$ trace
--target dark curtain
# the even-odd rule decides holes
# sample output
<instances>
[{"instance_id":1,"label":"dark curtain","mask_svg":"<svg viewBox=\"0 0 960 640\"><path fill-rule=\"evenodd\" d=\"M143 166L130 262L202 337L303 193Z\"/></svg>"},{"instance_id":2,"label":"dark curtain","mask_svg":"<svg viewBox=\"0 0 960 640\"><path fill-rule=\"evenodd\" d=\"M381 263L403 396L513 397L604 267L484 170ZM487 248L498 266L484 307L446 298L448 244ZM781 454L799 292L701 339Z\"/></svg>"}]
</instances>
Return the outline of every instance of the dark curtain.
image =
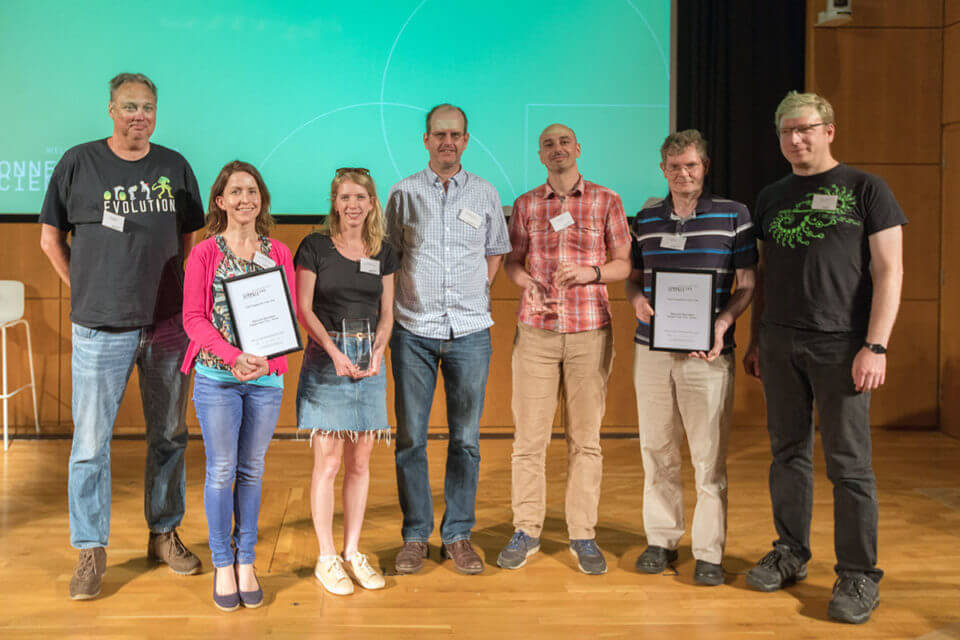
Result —
<instances>
[{"instance_id":1,"label":"dark curtain","mask_svg":"<svg viewBox=\"0 0 960 640\"><path fill-rule=\"evenodd\" d=\"M676 81L676 124L678 130L693 128L700 130L709 143L711 166L708 184L715 194L743 202L752 209L760 188L786 174L791 169L780 153L773 118L777 104L789 90L803 91L804 87L806 4L804 0L677 0L676 29L677 74Z\"/></svg>"}]
</instances>

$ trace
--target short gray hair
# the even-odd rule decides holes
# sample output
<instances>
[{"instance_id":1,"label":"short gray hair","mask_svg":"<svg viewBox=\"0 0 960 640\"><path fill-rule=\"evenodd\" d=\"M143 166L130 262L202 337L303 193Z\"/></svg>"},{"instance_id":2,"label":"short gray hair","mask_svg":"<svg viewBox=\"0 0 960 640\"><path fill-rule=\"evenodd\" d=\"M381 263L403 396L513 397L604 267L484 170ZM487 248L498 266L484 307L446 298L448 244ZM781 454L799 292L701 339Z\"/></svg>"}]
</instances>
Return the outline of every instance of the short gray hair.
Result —
<instances>
[{"instance_id":1,"label":"short gray hair","mask_svg":"<svg viewBox=\"0 0 960 640\"><path fill-rule=\"evenodd\" d=\"M709 162L707 150L707 142L699 131L695 129L688 129L679 132L675 132L667 136L660 150L662 160L664 163L669 155L678 155L683 153L689 146L693 145L696 149L701 159L705 164Z\"/></svg>"},{"instance_id":2,"label":"short gray hair","mask_svg":"<svg viewBox=\"0 0 960 640\"><path fill-rule=\"evenodd\" d=\"M835 116L833 108L829 101L825 98L815 93L800 93L796 91L790 91L779 104L775 113L775 127L779 129L782 118L803 108L811 108L815 110L822 119L824 123L835 123Z\"/></svg>"},{"instance_id":3,"label":"short gray hair","mask_svg":"<svg viewBox=\"0 0 960 640\"><path fill-rule=\"evenodd\" d=\"M124 72L118 74L110 80L109 84L110 92L110 100L113 101L117 90L124 84L130 82L144 84L152 92L155 101L157 98L157 89L155 84L145 75L141 73L128 73Z\"/></svg>"},{"instance_id":4,"label":"short gray hair","mask_svg":"<svg viewBox=\"0 0 960 640\"><path fill-rule=\"evenodd\" d=\"M461 115L464 121L464 133L467 133L467 117L463 109L455 105L447 103L443 103L433 107L426 115L426 132L428 135L431 131L431 122L432 118L436 112L446 110L455 110Z\"/></svg>"}]
</instances>

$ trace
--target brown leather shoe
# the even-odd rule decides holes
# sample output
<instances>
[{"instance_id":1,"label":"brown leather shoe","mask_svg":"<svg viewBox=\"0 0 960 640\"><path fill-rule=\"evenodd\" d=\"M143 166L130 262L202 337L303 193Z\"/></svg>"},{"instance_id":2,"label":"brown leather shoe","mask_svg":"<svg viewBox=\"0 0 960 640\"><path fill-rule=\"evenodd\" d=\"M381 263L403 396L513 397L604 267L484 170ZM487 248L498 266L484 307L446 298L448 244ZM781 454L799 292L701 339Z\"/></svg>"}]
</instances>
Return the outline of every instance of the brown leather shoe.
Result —
<instances>
[{"instance_id":1,"label":"brown leather shoe","mask_svg":"<svg viewBox=\"0 0 960 640\"><path fill-rule=\"evenodd\" d=\"M395 567L398 574L410 574L418 572L423 567L423 559L429 556L429 548L427 544L422 542L409 541L405 541L402 548L397 554L395 562Z\"/></svg>"},{"instance_id":2,"label":"brown leather shoe","mask_svg":"<svg viewBox=\"0 0 960 640\"><path fill-rule=\"evenodd\" d=\"M442 553L443 557L453 559L456 570L461 573L468 574L477 574L482 573L484 569L484 565L483 561L473 548L469 540L465 539L448 544L444 543L442 549Z\"/></svg>"},{"instance_id":3,"label":"brown leather shoe","mask_svg":"<svg viewBox=\"0 0 960 640\"><path fill-rule=\"evenodd\" d=\"M201 572L201 560L184 546L175 529L165 533L156 534L151 532L148 541L148 559L161 564L167 564L172 571L181 575L192 575Z\"/></svg>"},{"instance_id":4,"label":"brown leather shoe","mask_svg":"<svg viewBox=\"0 0 960 640\"><path fill-rule=\"evenodd\" d=\"M102 580L106 567L106 553L103 547L80 550L78 561L69 585L69 597L74 600L85 600L95 598L101 591Z\"/></svg>"}]
</instances>

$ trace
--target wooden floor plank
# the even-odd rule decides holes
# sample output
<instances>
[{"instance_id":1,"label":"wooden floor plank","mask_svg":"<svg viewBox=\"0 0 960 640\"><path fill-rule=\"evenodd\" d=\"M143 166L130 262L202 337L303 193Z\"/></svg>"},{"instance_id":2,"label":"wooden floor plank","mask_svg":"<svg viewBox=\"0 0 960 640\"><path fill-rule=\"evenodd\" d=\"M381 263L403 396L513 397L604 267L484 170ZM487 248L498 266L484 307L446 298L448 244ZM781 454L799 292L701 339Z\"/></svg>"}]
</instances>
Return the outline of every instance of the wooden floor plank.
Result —
<instances>
[{"instance_id":1,"label":"wooden floor plank","mask_svg":"<svg viewBox=\"0 0 960 640\"><path fill-rule=\"evenodd\" d=\"M881 585L881 605L867 626L836 626L825 618L833 580L832 492L818 453L812 543L814 554L807 581L785 591L765 595L746 589L743 574L768 548L774 536L767 490L768 443L764 432L742 428L731 435L729 464L729 532L725 566L731 575L725 585L711 589L693 585L689 536L682 540L676 574L640 576L632 566L645 545L641 516L642 478L637 439L603 440L605 466L598 539L611 567L605 576L580 575L569 553L562 507L566 474L566 441L552 441L548 457L548 510L541 551L521 571L501 571L492 563L511 533L509 439L483 439L477 527L472 538L489 564L481 576L461 576L439 557L437 531L431 540L431 555L420 575L387 577L387 589L344 597L327 595L312 576L317 546L310 515L309 490L312 453L304 441L274 441L268 454L256 558L267 600L263 608L222 615L211 604L212 583L202 494L203 444L191 440L188 452L187 514L181 530L182 539L204 559L203 576L181 577L147 563L142 488L144 442L113 442L113 513L107 572L101 597L91 602L71 602L66 596L76 553L70 548L66 504L68 441L16 441L0 462L0 637L162 638L229 637L234 640L267 636L370 639L509 638L785 638L960 638L960 442L934 432L874 431L874 458L881 506L880 557L886 576ZM370 497L361 548L376 563L389 569L400 544L400 524L392 446L377 445L373 453ZM431 439L428 451L437 525L443 513L442 480L446 441ZM695 497L688 460L685 469L685 512L689 523ZM338 505L334 528L341 543L342 512Z\"/></svg>"}]
</instances>

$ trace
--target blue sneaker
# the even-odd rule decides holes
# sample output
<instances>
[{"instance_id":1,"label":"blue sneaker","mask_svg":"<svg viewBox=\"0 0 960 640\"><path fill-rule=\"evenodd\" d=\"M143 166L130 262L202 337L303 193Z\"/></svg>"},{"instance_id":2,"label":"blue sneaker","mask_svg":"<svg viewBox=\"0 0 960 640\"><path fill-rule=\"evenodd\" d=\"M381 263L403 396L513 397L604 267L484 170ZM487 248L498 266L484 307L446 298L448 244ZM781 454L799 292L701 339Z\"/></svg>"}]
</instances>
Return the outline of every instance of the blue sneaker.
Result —
<instances>
[{"instance_id":1,"label":"blue sneaker","mask_svg":"<svg viewBox=\"0 0 960 640\"><path fill-rule=\"evenodd\" d=\"M539 537L535 538L529 536L519 529L513 535L510 541L503 549L498 556L497 565L502 568L509 569L517 569L525 565L528 557L538 552L540 548L540 541Z\"/></svg>"},{"instance_id":2,"label":"blue sneaker","mask_svg":"<svg viewBox=\"0 0 960 640\"><path fill-rule=\"evenodd\" d=\"M607 567L605 559L594 539L582 539L578 540L570 540L570 551L577 559L579 569L584 573L590 575L600 575L606 573Z\"/></svg>"}]
</instances>

